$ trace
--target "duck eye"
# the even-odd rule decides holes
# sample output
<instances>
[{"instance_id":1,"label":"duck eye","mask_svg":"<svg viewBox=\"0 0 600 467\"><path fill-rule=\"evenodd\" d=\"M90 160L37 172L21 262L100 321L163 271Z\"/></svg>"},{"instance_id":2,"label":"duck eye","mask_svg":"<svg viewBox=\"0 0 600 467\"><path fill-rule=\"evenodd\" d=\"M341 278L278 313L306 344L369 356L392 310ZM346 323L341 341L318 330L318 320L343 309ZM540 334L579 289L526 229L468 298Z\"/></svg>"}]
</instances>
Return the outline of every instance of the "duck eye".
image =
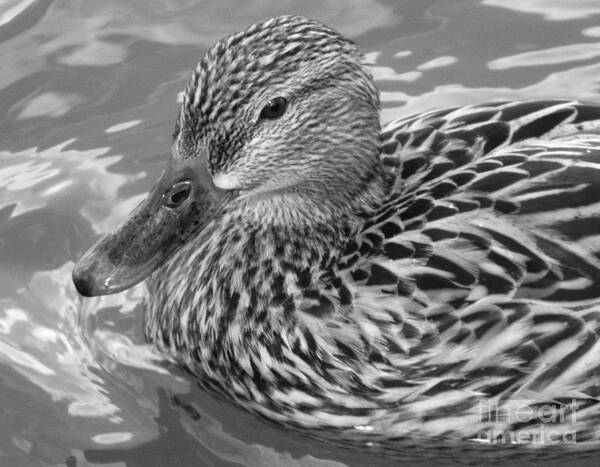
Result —
<instances>
[{"instance_id":1,"label":"duck eye","mask_svg":"<svg viewBox=\"0 0 600 467\"><path fill-rule=\"evenodd\" d=\"M276 97L268 102L262 110L260 116L261 118L270 119L277 119L283 115L287 107L287 100L282 97Z\"/></svg>"},{"instance_id":2,"label":"duck eye","mask_svg":"<svg viewBox=\"0 0 600 467\"><path fill-rule=\"evenodd\" d=\"M164 206L171 208L176 208L188 198L191 192L191 183L188 181L183 181L177 183L173 185L170 191L165 194L164 199Z\"/></svg>"}]
</instances>

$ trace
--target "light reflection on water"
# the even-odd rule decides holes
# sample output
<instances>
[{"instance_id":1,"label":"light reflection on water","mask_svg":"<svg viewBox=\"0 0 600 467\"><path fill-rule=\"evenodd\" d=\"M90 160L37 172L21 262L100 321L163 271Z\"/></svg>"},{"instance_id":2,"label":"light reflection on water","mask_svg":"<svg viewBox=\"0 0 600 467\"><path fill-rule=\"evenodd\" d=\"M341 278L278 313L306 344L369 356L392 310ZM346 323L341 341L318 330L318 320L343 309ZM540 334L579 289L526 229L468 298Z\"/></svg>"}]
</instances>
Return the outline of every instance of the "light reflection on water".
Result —
<instances>
[{"instance_id":1,"label":"light reflection on water","mask_svg":"<svg viewBox=\"0 0 600 467\"><path fill-rule=\"evenodd\" d=\"M527 13L533 13L541 15L547 20L552 21L562 21L572 19L582 19L600 13L600 5L594 0L575 0L568 2L561 0L483 0L484 4L497 6Z\"/></svg>"},{"instance_id":2,"label":"light reflection on water","mask_svg":"<svg viewBox=\"0 0 600 467\"><path fill-rule=\"evenodd\" d=\"M600 56L600 42L592 43L588 43L573 44L528 52L523 53L497 59L488 63L489 68L495 70L502 70L517 67L531 67L547 65L562 64L566 62L573 62L589 60Z\"/></svg>"},{"instance_id":3,"label":"light reflection on water","mask_svg":"<svg viewBox=\"0 0 600 467\"><path fill-rule=\"evenodd\" d=\"M160 465L178 456L183 463L269 465L354 465L386 463L373 453L345 451L286 432L254 418L199 390L193 381L144 343L142 332L143 285L117 296L81 302L69 280L73 261L102 233L113 228L140 199L160 172L168 149L178 95L203 49L218 38L264 17L291 12L316 17L336 27L362 45L382 93L384 120L431 108L494 100L560 97L600 101L600 63L597 2L547 0L494 0L454 2L373 0L344 2L313 0L296 4L277 2L139 0L128 2L17 0L0 3L0 45L3 61L0 85L0 418L0 452L10 465L65 464Z\"/></svg>"}]
</instances>

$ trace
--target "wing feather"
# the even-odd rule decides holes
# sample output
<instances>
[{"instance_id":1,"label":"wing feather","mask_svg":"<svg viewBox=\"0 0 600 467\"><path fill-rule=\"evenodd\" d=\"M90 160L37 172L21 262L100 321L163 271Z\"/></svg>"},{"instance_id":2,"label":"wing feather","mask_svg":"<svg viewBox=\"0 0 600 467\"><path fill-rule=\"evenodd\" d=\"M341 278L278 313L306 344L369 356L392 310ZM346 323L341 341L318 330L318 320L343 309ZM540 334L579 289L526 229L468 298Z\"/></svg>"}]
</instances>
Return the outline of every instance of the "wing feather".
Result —
<instances>
[{"instance_id":1,"label":"wing feather","mask_svg":"<svg viewBox=\"0 0 600 467\"><path fill-rule=\"evenodd\" d=\"M441 428L434 421L455 414L473 413L481 396L504 402L526 397L532 404L548 402L559 396L572 395L585 407L585 415L600 418L596 405L600 387L588 380L600 367L597 357L600 345L600 106L567 101L539 101L489 104L441 110L403 117L389 124L382 133L382 162L390 178L390 194L347 247L324 282L335 311L316 324L323 339L319 344L353 356L344 361L349 366L353 358L369 360L379 370L362 382L379 392L379 404L400 404L411 417L424 417L432 422L420 429L439 434ZM343 322L346 331L327 333ZM464 396L461 404L451 402L457 398L457 391Z\"/></svg>"}]
</instances>

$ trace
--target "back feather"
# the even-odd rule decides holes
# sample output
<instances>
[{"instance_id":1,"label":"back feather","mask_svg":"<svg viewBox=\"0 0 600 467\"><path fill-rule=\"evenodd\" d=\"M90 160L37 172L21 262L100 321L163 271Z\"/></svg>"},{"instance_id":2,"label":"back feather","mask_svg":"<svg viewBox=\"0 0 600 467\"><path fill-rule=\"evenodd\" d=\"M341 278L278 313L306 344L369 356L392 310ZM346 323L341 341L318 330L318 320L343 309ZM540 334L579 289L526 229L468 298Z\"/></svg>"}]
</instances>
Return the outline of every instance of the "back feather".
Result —
<instances>
[{"instance_id":1,"label":"back feather","mask_svg":"<svg viewBox=\"0 0 600 467\"><path fill-rule=\"evenodd\" d=\"M473 436L491 425L513 430L526 429L509 420L483 420L479 412L482 400L489 404L565 404L567 399L577 404L564 428L577 430L578 440L597 437L590 423L582 424L584 416L598 420L600 332L600 107L561 100L492 104L434 111L390 122L382 134L382 160L389 177L389 195L376 214L366 219L362 230L322 280L326 293L305 293L304 318L306 351L317 352L322 347L336 357L329 364L340 369L338 381L372 391L373 407L399 409L382 412L393 432L442 436ZM351 370L363 366L366 360L372 365L373 373ZM340 400L338 406L351 407L352 401ZM314 317L315 303L321 311Z\"/></svg>"}]
</instances>

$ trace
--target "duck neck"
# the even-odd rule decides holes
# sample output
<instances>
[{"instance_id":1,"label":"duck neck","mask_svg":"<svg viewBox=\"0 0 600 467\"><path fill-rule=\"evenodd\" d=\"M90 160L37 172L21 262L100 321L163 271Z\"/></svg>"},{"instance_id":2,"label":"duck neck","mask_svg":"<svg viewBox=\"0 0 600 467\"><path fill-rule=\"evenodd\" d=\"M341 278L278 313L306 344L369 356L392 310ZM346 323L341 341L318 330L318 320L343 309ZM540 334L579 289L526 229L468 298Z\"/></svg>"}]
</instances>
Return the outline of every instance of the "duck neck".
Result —
<instances>
[{"instance_id":1,"label":"duck neck","mask_svg":"<svg viewBox=\"0 0 600 467\"><path fill-rule=\"evenodd\" d=\"M318 286L319 278L331 266L347 242L361 227L365 216L379 203L383 194L382 178L378 169L365 176L344 193L332 193L327 185L305 186L283 192L241 197L232 202L194 239L182 247L150 280L150 300L146 322L146 332L150 340L158 342L198 371L211 374L223 373L222 377L250 356L247 352L276 352L298 324L296 309L304 291Z\"/></svg>"}]
</instances>

